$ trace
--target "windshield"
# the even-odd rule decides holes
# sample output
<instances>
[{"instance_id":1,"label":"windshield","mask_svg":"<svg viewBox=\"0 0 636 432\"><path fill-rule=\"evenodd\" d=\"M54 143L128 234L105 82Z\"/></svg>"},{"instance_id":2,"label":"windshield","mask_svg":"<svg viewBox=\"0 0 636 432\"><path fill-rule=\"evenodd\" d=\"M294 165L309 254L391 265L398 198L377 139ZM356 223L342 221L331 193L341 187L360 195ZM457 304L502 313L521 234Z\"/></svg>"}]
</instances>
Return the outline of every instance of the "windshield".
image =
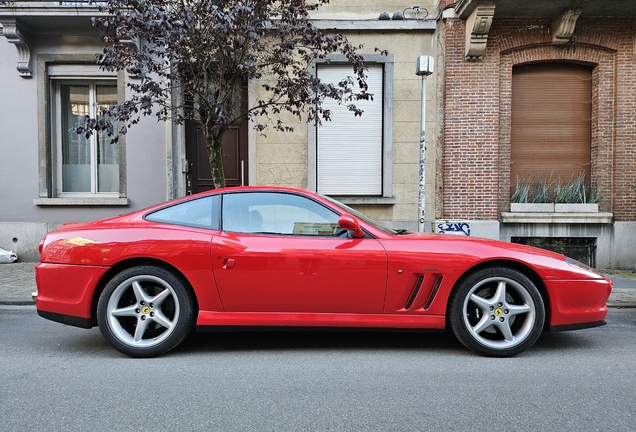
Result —
<instances>
[{"instance_id":1,"label":"windshield","mask_svg":"<svg viewBox=\"0 0 636 432\"><path fill-rule=\"evenodd\" d=\"M327 196L320 194L321 197L340 208L344 211L351 214L377 229L385 233L393 235L403 234L408 231L404 230L397 230L390 228L371 218L346 205L339 202Z\"/></svg>"}]
</instances>

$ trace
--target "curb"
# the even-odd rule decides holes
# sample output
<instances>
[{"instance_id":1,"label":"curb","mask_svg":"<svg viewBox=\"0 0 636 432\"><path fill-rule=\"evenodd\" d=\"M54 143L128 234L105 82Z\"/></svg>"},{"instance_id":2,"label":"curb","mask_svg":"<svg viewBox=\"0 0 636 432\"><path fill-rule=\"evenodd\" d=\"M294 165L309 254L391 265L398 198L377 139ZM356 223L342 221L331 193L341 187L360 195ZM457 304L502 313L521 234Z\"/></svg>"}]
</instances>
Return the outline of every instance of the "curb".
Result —
<instances>
[{"instance_id":1,"label":"curb","mask_svg":"<svg viewBox=\"0 0 636 432\"><path fill-rule=\"evenodd\" d=\"M35 302L31 301L16 301L10 300L6 301L0 300L0 306L35 306Z\"/></svg>"}]
</instances>

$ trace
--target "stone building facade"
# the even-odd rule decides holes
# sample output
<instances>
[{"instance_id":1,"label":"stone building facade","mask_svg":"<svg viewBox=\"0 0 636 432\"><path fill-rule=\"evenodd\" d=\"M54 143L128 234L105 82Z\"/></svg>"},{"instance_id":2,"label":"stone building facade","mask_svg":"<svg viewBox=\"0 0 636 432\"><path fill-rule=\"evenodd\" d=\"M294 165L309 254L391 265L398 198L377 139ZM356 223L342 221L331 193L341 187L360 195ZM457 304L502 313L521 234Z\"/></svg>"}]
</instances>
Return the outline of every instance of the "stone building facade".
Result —
<instances>
[{"instance_id":1,"label":"stone building facade","mask_svg":"<svg viewBox=\"0 0 636 432\"><path fill-rule=\"evenodd\" d=\"M436 220L465 221L471 225L473 234L513 241L559 239L579 239L578 247L589 247L592 262L601 267L635 268L636 252L632 245L636 239L636 126L635 120L636 92L635 6L633 2L588 2L572 9L568 1L536 2L531 5L510 1L469 1L441 2L440 9L448 6L438 26L437 36L444 48L438 52L439 63L443 63L438 82L438 91L443 102L439 108L444 119L437 135ZM532 113L515 122L515 111L520 112L531 98L519 89L515 97L515 77L542 68L553 70L553 78L567 75L571 69L580 69L590 77L588 119L582 123L588 162L580 164L588 183L598 197L596 209L578 212L575 205L565 212L526 210L519 211L511 207L511 199L521 179L517 164L526 163L520 159L536 159L534 167L520 174L550 177L558 168L558 147L570 151L574 129L573 109L566 104L552 115L560 120L535 125L534 141L520 135L524 118L532 118ZM537 105L534 110L551 110L551 100L569 98L570 88L558 86L544 94L544 103ZM552 137L545 148L540 145L543 136L552 133ZM554 185L568 180L561 176L548 180Z\"/></svg>"},{"instance_id":2,"label":"stone building facade","mask_svg":"<svg viewBox=\"0 0 636 432\"><path fill-rule=\"evenodd\" d=\"M71 161L67 160L59 138L69 130L65 126L70 118L79 114L74 98L86 97L81 109L87 109L106 91L112 101L124 101L126 82L136 79L125 72L106 73L95 66L96 55L104 49L99 32L90 25L90 17L97 13L95 6L87 1L67 2L20 1L0 3L0 97L4 102L0 110L0 248L14 250L23 259L38 259L37 245L46 233L62 223L97 219L137 210L169 199L206 189L204 156L197 146L197 128L157 122L149 117L131 129L115 150L110 147L98 150L110 152L108 161L96 160L95 155L74 153ZM232 184L293 186L327 192L373 216L395 226L417 230L420 159L421 78L415 74L415 61L420 56L433 54L435 25L433 0L423 2L420 15L414 13L411 3L393 0L335 0L312 15L313 22L326 32L338 32L347 35L355 44L365 44L361 51L377 80L376 111L379 119L375 125L375 171L367 172L374 188L331 190L317 177L328 169L318 156L322 131L314 125L292 118L282 119L295 130L291 133L279 133L271 130L259 135L249 124L232 131L241 144L232 168ZM429 130L434 130L434 80L429 79ZM263 82L249 82L246 91L248 101L255 101ZM345 152L346 141L340 159L352 161L367 154L367 149ZM311 64L317 74L339 64L341 58L333 57L330 64ZM340 179L329 174L338 186L356 183L356 176ZM380 55L375 49L387 50L388 55Z\"/></svg>"}]
</instances>

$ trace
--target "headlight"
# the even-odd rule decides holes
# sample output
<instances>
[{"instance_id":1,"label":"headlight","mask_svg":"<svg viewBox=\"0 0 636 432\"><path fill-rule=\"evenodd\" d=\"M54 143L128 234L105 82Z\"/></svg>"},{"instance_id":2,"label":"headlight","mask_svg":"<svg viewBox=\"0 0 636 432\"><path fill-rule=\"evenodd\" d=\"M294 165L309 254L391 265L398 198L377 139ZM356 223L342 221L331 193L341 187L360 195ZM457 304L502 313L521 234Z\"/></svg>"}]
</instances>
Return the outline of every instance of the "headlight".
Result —
<instances>
[{"instance_id":1,"label":"headlight","mask_svg":"<svg viewBox=\"0 0 636 432\"><path fill-rule=\"evenodd\" d=\"M602 275L594 269L591 267L578 261L568 257L566 257L566 261L569 266L579 269L592 274L593 276L597 278L602 277Z\"/></svg>"}]
</instances>

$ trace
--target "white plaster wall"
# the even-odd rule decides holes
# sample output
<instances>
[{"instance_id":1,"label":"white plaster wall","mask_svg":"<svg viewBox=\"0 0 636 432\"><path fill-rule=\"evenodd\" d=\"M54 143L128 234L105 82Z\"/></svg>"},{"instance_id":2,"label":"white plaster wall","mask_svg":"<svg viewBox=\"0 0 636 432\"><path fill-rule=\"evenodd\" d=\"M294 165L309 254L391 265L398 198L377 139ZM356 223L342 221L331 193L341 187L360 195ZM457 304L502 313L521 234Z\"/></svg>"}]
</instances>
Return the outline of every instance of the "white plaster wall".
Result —
<instances>
[{"instance_id":1,"label":"white plaster wall","mask_svg":"<svg viewBox=\"0 0 636 432\"><path fill-rule=\"evenodd\" d=\"M61 207L35 206L32 201L39 195L37 91L37 72L36 63L38 54L95 54L101 52L103 46L100 38L87 35L70 36L58 33L34 35L32 43L33 78L21 78L15 67L18 51L4 37L0 37L0 112L0 223L15 222L57 223L97 219L125 213L165 201L167 188L166 165L166 128L164 122L158 123L154 117L146 118L131 128L127 138L127 195L131 204L127 207L83 207L71 206Z\"/></svg>"},{"instance_id":2,"label":"white plaster wall","mask_svg":"<svg viewBox=\"0 0 636 432\"><path fill-rule=\"evenodd\" d=\"M424 1L402 0L331 0L328 4L323 6L317 11L312 14L312 18L317 19L377 19L382 12L387 12L391 17L396 12L402 13L404 9L415 5L419 5L429 11L429 18L434 15L437 0L422 0Z\"/></svg>"},{"instance_id":3,"label":"white plaster wall","mask_svg":"<svg viewBox=\"0 0 636 432\"><path fill-rule=\"evenodd\" d=\"M37 98L36 78L25 79L21 77L15 67L18 56L15 46L7 41L5 37L0 37L0 221L13 220L22 220L29 215L34 216L32 198L38 197L38 142L37 109L35 102Z\"/></svg>"},{"instance_id":4,"label":"white plaster wall","mask_svg":"<svg viewBox=\"0 0 636 432\"><path fill-rule=\"evenodd\" d=\"M614 268L633 270L636 270L636 222L614 222L614 231L612 253L612 260L614 264Z\"/></svg>"}]
</instances>

